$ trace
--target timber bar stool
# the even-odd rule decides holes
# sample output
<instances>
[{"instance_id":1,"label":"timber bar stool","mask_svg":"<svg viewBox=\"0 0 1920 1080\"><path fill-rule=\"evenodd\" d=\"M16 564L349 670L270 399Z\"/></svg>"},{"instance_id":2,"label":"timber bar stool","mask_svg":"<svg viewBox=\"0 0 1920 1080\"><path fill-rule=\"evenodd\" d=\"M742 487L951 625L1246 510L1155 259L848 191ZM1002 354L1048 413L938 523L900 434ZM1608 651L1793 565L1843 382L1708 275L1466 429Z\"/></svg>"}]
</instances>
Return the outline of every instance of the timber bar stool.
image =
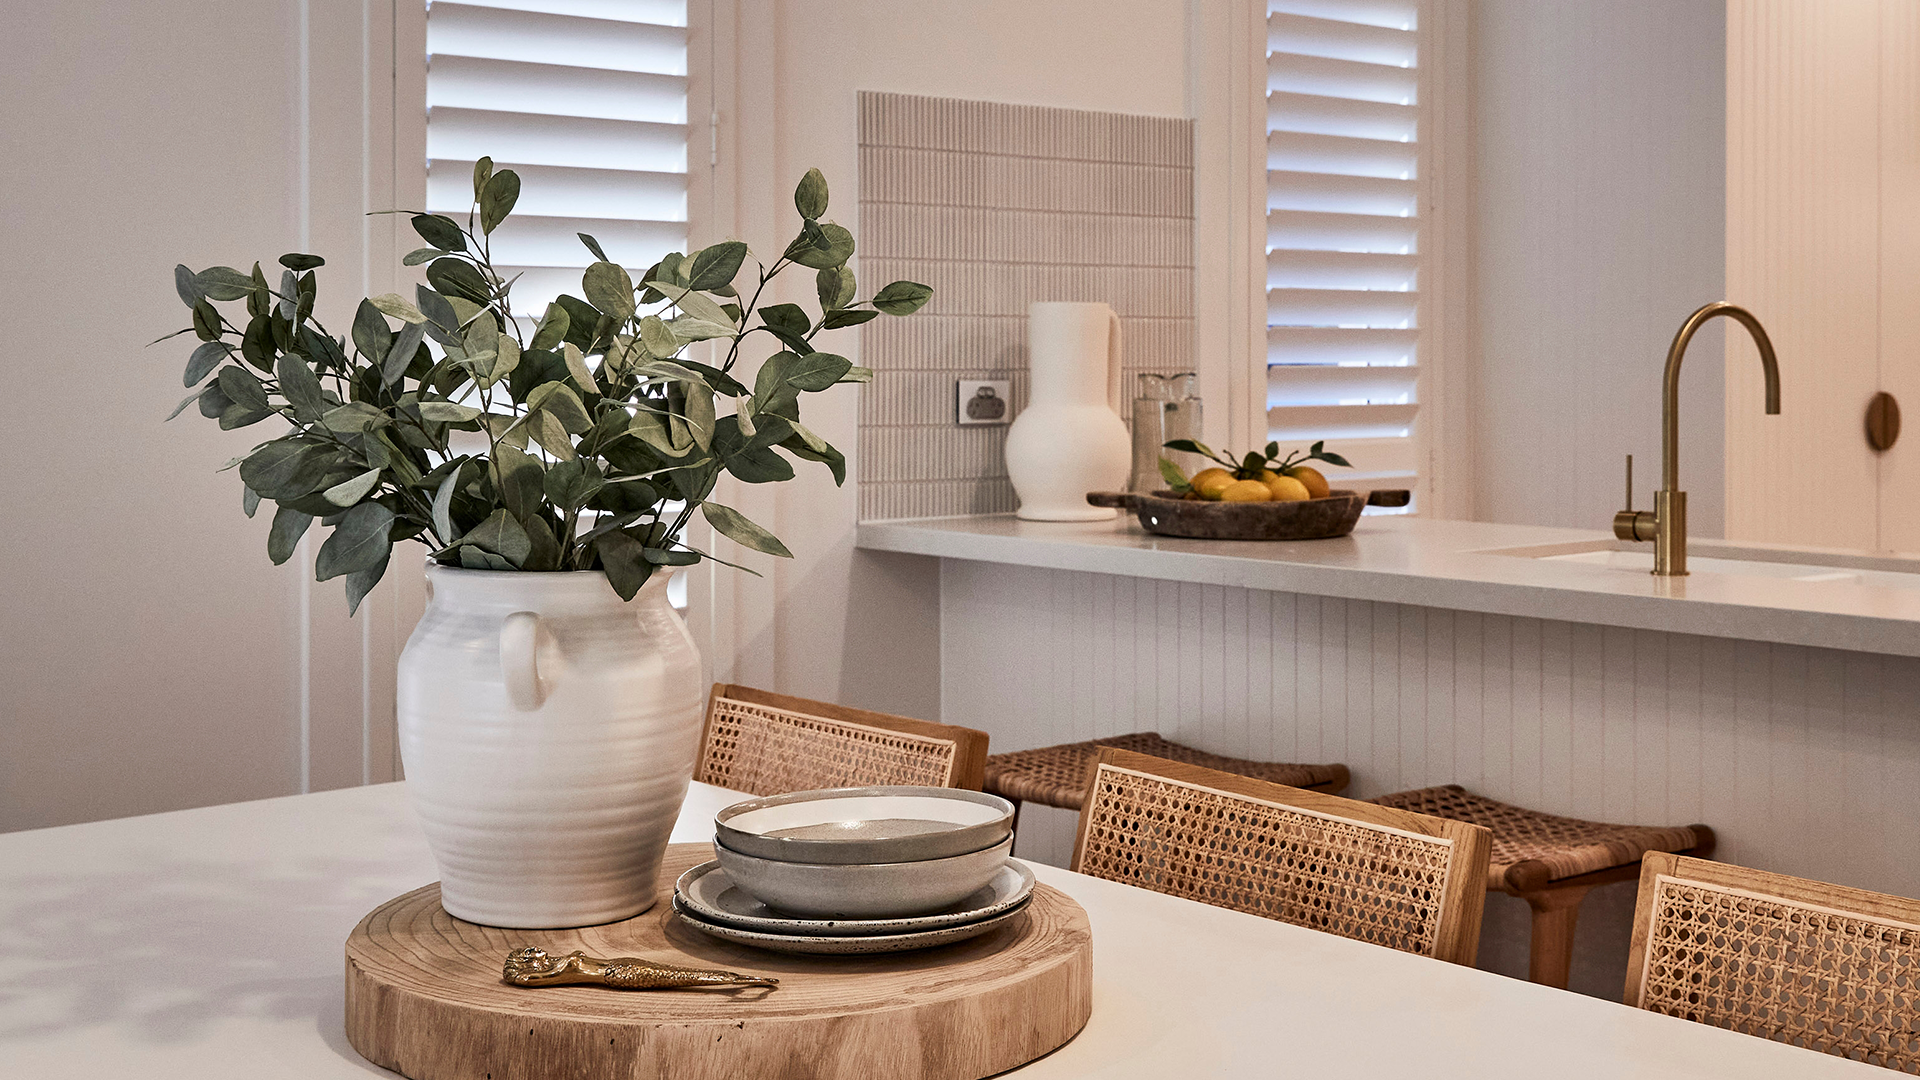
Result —
<instances>
[{"instance_id":1,"label":"timber bar stool","mask_svg":"<svg viewBox=\"0 0 1920 1080\"><path fill-rule=\"evenodd\" d=\"M824 788L905 785L981 789L989 736L981 731L778 694L732 684L714 684L710 697L694 779L758 796Z\"/></svg>"},{"instance_id":2,"label":"timber bar stool","mask_svg":"<svg viewBox=\"0 0 1920 1080\"><path fill-rule=\"evenodd\" d=\"M1624 995L1624 1004L1909 1073L1920 1072L1920 901L1662 853L1648 853L1642 865Z\"/></svg>"},{"instance_id":3,"label":"timber bar stool","mask_svg":"<svg viewBox=\"0 0 1920 1080\"><path fill-rule=\"evenodd\" d=\"M1556 816L1480 797L1455 784L1390 794L1369 801L1382 805L1484 826L1492 832L1492 853L1485 887L1526 900L1532 910L1529 981L1563 989L1567 987L1579 905L1592 887L1639 878L1641 855L1651 852L1681 852L1704 858L1715 848L1714 830L1704 825L1661 828L1617 825Z\"/></svg>"},{"instance_id":4,"label":"timber bar stool","mask_svg":"<svg viewBox=\"0 0 1920 1080\"><path fill-rule=\"evenodd\" d=\"M1102 749L1109 747L1293 787L1333 794L1343 791L1349 782L1349 769L1343 764L1297 764L1243 760L1211 754L1163 739L1158 733L1144 732L994 755L986 759L984 790L1012 801L1017 809L1024 800L1079 812L1086 796L1093 762Z\"/></svg>"},{"instance_id":5,"label":"timber bar stool","mask_svg":"<svg viewBox=\"0 0 1920 1080\"><path fill-rule=\"evenodd\" d=\"M1468 966L1475 961L1485 896L1480 885L1488 866L1490 835L1480 826L1383 807L1106 747L1091 770L1071 867L1077 872Z\"/></svg>"}]
</instances>

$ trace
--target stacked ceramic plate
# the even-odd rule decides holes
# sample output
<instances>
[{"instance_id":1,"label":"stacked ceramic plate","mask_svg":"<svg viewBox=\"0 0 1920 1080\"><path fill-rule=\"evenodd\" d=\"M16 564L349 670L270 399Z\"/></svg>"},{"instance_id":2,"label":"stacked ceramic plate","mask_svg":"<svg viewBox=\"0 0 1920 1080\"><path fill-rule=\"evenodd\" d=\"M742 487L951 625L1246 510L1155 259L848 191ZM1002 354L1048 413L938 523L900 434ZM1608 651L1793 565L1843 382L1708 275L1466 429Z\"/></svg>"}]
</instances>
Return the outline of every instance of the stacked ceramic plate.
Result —
<instances>
[{"instance_id":1,"label":"stacked ceramic plate","mask_svg":"<svg viewBox=\"0 0 1920 1080\"><path fill-rule=\"evenodd\" d=\"M819 954L852 954L902 951L952 943L983 934L1018 916L1030 899L1035 880L1027 867L1011 859L1013 805L1001 798L980 792L930 787L875 787L802 792L735 803L716 817L715 860L695 867L679 878L671 903L683 922L714 937L780 951Z\"/></svg>"}]
</instances>

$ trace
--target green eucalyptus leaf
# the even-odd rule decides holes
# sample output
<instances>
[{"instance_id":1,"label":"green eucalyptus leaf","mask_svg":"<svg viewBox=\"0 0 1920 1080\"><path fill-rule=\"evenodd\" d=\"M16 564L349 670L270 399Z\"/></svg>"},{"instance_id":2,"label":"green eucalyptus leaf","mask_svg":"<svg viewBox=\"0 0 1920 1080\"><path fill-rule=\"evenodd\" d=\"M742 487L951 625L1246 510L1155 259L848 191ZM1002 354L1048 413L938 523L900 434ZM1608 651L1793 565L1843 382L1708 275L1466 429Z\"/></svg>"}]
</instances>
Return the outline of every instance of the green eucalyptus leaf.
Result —
<instances>
[{"instance_id":1,"label":"green eucalyptus leaf","mask_svg":"<svg viewBox=\"0 0 1920 1080\"><path fill-rule=\"evenodd\" d=\"M635 303L631 278L623 268L611 262L599 261L589 266L583 276L582 287L588 301L599 311L611 317L617 322L624 322L635 313Z\"/></svg>"},{"instance_id":2,"label":"green eucalyptus leaf","mask_svg":"<svg viewBox=\"0 0 1920 1080\"><path fill-rule=\"evenodd\" d=\"M557 303L549 303L542 319L531 340L530 347L537 350L552 349L566 339L571 321L567 310Z\"/></svg>"},{"instance_id":3,"label":"green eucalyptus leaf","mask_svg":"<svg viewBox=\"0 0 1920 1080\"><path fill-rule=\"evenodd\" d=\"M535 388L528 396L526 404L530 412L547 412L564 424L568 432L583 433L591 429L593 422L578 394L564 382L556 381L543 384Z\"/></svg>"},{"instance_id":4,"label":"green eucalyptus leaf","mask_svg":"<svg viewBox=\"0 0 1920 1080\"><path fill-rule=\"evenodd\" d=\"M490 156L482 156L474 164L472 176L472 183L473 197L476 203L481 199L487 184L493 174L493 162Z\"/></svg>"},{"instance_id":5,"label":"green eucalyptus leaf","mask_svg":"<svg viewBox=\"0 0 1920 1080\"><path fill-rule=\"evenodd\" d=\"M726 372L714 367L683 357L673 362L679 366L697 373L709 387L720 393L735 397L746 396L749 392L745 386Z\"/></svg>"},{"instance_id":6,"label":"green eucalyptus leaf","mask_svg":"<svg viewBox=\"0 0 1920 1080\"><path fill-rule=\"evenodd\" d=\"M479 408L448 401L426 401L420 403L418 407L423 420L444 423L462 423L477 419L483 411Z\"/></svg>"},{"instance_id":7,"label":"green eucalyptus leaf","mask_svg":"<svg viewBox=\"0 0 1920 1080\"><path fill-rule=\"evenodd\" d=\"M677 549L647 547L643 549L643 554L648 561L659 565L672 566L683 566L696 564L702 557L701 553L690 549Z\"/></svg>"},{"instance_id":8,"label":"green eucalyptus leaf","mask_svg":"<svg viewBox=\"0 0 1920 1080\"><path fill-rule=\"evenodd\" d=\"M385 314L411 324L425 323L428 319L416 306L394 292L369 298L368 302Z\"/></svg>"},{"instance_id":9,"label":"green eucalyptus leaf","mask_svg":"<svg viewBox=\"0 0 1920 1080\"><path fill-rule=\"evenodd\" d=\"M810 167L796 188L794 199L796 208L803 218L816 220L824 216L828 208L829 194L827 182L819 169Z\"/></svg>"},{"instance_id":10,"label":"green eucalyptus leaf","mask_svg":"<svg viewBox=\"0 0 1920 1080\"><path fill-rule=\"evenodd\" d=\"M575 459L576 452L564 424L551 412L541 411L527 417L526 425L531 438L550 454L563 461Z\"/></svg>"},{"instance_id":11,"label":"green eucalyptus leaf","mask_svg":"<svg viewBox=\"0 0 1920 1080\"><path fill-rule=\"evenodd\" d=\"M689 288L704 292L730 285L740 268L748 251L746 244L738 241L726 241L703 249L693 254L689 276Z\"/></svg>"},{"instance_id":12,"label":"green eucalyptus leaf","mask_svg":"<svg viewBox=\"0 0 1920 1080\"><path fill-rule=\"evenodd\" d=\"M694 442L704 451L711 448L716 425L716 413L713 392L703 383L691 384L677 384L684 394L684 416Z\"/></svg>"},{"instance_id":13,"label":"green eucalyptus leaf","mask_svg":"<svg viewBox=\"0 0 1920 1080\"><path fill-rule=\"evenodd\" d=\"M704 502L701 506L701 512L708 522L719 532L735 542L754 550L784 558L793 558L792 553L778 538L737 511L718 503Z\"/></svg>"},{"instance_id":14,"label":"green eucalyptus leaf","mask_svg":"<svg viewBox=\"0 0 1920 1080\"><path fill-rule=\"evenodd\" d=\"M424 318L418 322L407 322L395 337L382 363L381 369L383 382L390 385L397 384L415 359L423 343L426 332Z\"/></svg>"},{"instance_id":15,"label":"green eucalyptus leaf","mask_svg":"<svg viewBox=\"0 0 1920 1080\"><path fill-rule=\"evenodd\" d=\"M370 300L362 300L358 306L352 328L352 339L359 354L371 363L378 364L387 356L392 346L393 334L382 313Z\"/></svg>"},{"instance_id":16,"label":"green eucalyptus leaf","mask_svg":"<svg viewBox=\"0 0 1920 1080\"><path fill-rule=\"evenodd\" d=\"M922 307L931 299L933 292L930 287L909 281L896 281L883 288L871 301L874 307L884 313L895 316L911 315Z\"/></svg>"},{"instance_id":17,"label":"green eucalyptus leaf","mask_svg":"<svg viewBox=\"0 0 1920 1080\"><path fill-rule=\"evenodd\" d=\"M878 317L881 312L873 309L837 309L826 313L823 317L821 325L823 329L831 330L860 325Z\"/></svg>"},{"instance_id":18,"label":"green eucalyptus leaf","mask_svg":"<svg viewBox=\"0 0 1920 1080\"><path fill-rule=\"evenodd\" d=\"M363 502L346 511L318 552L315 565L315 579L322 581L374 567L386 558L391 548L389 533L394 520L394 513L379 502Z\"/></svg>"},{"instance_id":19,"label":"green eucalyptus leaf","mask_svg":"<svg viewBox=\"0 0 1920 1080\"><path fill-rule=\"evenodd\" d=\"M242 508L245 515L250 519L254 517L262 499L258 493L247 487L243 483Z\"/></svg>"},{"instance_id":20,"label":"green eucalyptus leaf","mask_svg":"<svg viewBox=\"0 0 1920 1080\"><path fill-rule=\"evenodd\" d=\"M221 369L218 378L221 390L231 402L252 410L263 410L270 408L264 387L259 378L249 371L237 366L230 365Z\"/></svg>"},{"instance_id":21,"label":"green eucalyptus leaf","mask_svg":"<svg viewBox=\"0 0 1920 1080\"><path fill-rule=\"evenodd\" d=\"M262 313L251 320L244 334L240 351L244 361L263 371L271 371L277 351L272 318Z\"/></svg>"},{"instance_id":22,"label":"green eucalyptus leaf","mask_svg":"<svg viewBox=\"0 0 1920 1080\"><path fill-rule=\"evenodd\" d=\"M789 366L784 380L796 389L811 392L823 391L839 382L852 368L852 364L846 358L821 352L816 352L797 358Z\"/></svg>"},{"instance_id":23,"label":"green eucalyptus leaf","mask_svg":"<svg viewBox=\"0 0 1920 1080\"><path fill-rule=\"evenodd\" d=\"M282 502L302 497L313 492L336 459L336 453L317 443L292 439L270 441L258 448L241 463L239 470L243 483L263 497Z\"/></svg>"},{"instance_id":24,"label":"green eucalyptus leaf","mask_svg":"<svg viewBox=\"0 0 1920 1080\"><path fill-rule=\"evenodd\" d=\"M268 541L268 554L273 564L282 565L293 555L299 541L314 520L313 516L281 505L276 511L271 526Z\"/></svg>"},{"instance_id":25,"label":"green eucalyptus leaf","mask_svg":"<svg viewBox=\"0 0 1920 1080\"><path fill-rule=\"evenodd\" d=\"M466 240L458 224L452 218L436 214L422 214L412 217L411 224L420 237L433 247L448 252L465 252Z\"/></svg>"},{"instance_id":26,"label":"green eucalyptus leaf","mask_svg":"<svg viewBox=\"0 0 1920 1080\"><path fill-rule=\"evenodd\" d=\"M325 489L322 494L326 500L336 506L344 508L354 506L360 502L379 484L382 470L374 468Z\"/></svg>"},{"instance_id":27,"label":"green eucalyptus leaf","mask_svg":"<svg viewBox=\"0 0 1920 1080\"><path fill-rule=\"evenodd\" d=\"M341 434L356 434L386 423L389 418L380 410L367 402L353 401L331 409L321 417L321 423L327 430Z\"/></svg>"},{"instance_id":28,"label":"green eucalyptus leaf","mask_svg":"<svg viewBox=\"0 0 1920 1080\"><path fill-rule=\"evenodd\" d=\"M435 532L444 543L451 543L459 538L451 516L453 498L459 489L463 469L456 465L441 482L437 490L432 504L431 515Z\"/></svg>"},{"instance_id":29,"label":"green eucalyptus leaf","mask_svg":"<svg viewBox=\"0 0 1920 1080\"><path fill-rule=\"evenodd\" d=\"M207 298L217 301L231 301L248 297L256 291L257 285L252 276L224 266L216 266L200 272L195 277L195 282L199 289Z\"/></svg>"},{"instance_id":30,"label":"green eucalyptus leaf","mask_svg":"<svg viewBox=\"0 0 1920 1080\"><path fill-rule=\"evenodd\" d=\"M674 318L667 324L673 334L680 342L689 343L717 338L733 336L735 329L734 325L713 322L687 315Z\"/></svg>"},{"instance_id":31,"label":"green eucalyptus leaf","mask_svg":"<svg viewBox=\"0 0 1920 1080\"><path fill-rule=\"evenodd\" d=\"M306 422L317 422L331 406L324 396L320 381L303 357L293 352L280 355L276 364L276 373L282 393L300 420Z\"/></svg>"},{"instance_id":32,"label":"green eucalyptus leaf","mask_svg":"<svg viewBox=\"0 0 1920 1080\"><path fill-rule=\"evenodd\" d=\"M169 421L178 416L188 405L200 400L203 395L204 391L196 390L183 397L164 420ZM217 385L212 385L208 388L217 391Z\"/></svg>"},{"instance_id":33,"label":"green eucalyptus leaf","mask_svg":"<svg viewBox=\"0 0 1920 1080\"><path fill-rule=\"evenodd\" d=\"M610 261L595 237L583 232L577 232L576 235L598 261Z\"/></svg>"},{"instance_id":34,"label":"green eucalyptus leaf","mask_svg":"<svg viewBox=\"0 0 1920 1080\"><path fill-rule=\"evenodd\" d=\"M1180 468L1171 460L1165 457L1160 457L1158 467L1163 479L1168 485L1169 489L1176 493L1183 494L1190 488L1187 478Z\"/></svg>"},{"instance_id":35,"label":"green eucalyptus leaf","mask_svg":"<svg viewBox=\"0 0 1920 1080\"><path fill-rule=\"evenodd\" d=\"M858 366L852 366L841 379L841 383L871 383L874 378L874 369Z\"/></svg>"},{"instance_id":36,"label":"green eucalyptus leaf","mask_svg":"<svg viewBox=\"0 0 1920 1080\"><path fill-rule=\"evenodd\" d=\"M777 304L760 308L759 313L766 325L782 333L782 337L789 336L803 339L812 328L811 321L803 309L793 304Z\"/></svg>"},{"instance_id":37,"label":"green eucalyptus leaf","mask_svg":"<svg viewBox=\"0 0 1920 1080\"><path fill-rule=\"evenodd\" d=\"M418 266L448 255L447 251L433 247L424 247L413 250L403 257L402 262L404 266Z\"/></svg>"},{"instance_id":38,"label":"green eucalyptus leaf","mask_svg":"<svg viewBox=\"0 0 1920 1080\"><path fill-rule=\"evenodd\" d=\"M853 271L846 266L818 270L816 277L816 290L822 312L828 314L844 307L853 300L857 290L857 283Z\"/></svg>"},{"instance_id":39,"label":"green eucalyptus leaf","mask_svg":"<svg viewBox=\"0 0 1920 1080\"><path fill-rule=\"evenodd\" d=\"M459 563L463 568L484 570L505 571L518 570L516 566L499 556L473 546L462 545L457 548Z\"/></svg>"},{"instance_id":40,"label":"green eucalyptus leaf","mask_svg":"<svg viewBox=\"0 0 1920 1080\"><path fill-rule=\"evenodd\" d=\"M191 355L183 377L183 385L190 387L196 386L222 362L231 356L232 348L223 342L204 342L197 347Z\"/></svg>"},{"instance_id":41,"label":"green eucalyptus leaf","mask_svg":"<svg viewBox=\"0 0 1920 1080\"><path fill-rule=\"evenodd\" d=\"M417 306L434 326L447 333L456 333L459 329L460 323L451 305L445 297L424 285L416 285Z\"/></svg>"},{"instance_id":42,"label":"green eucalyptus leaf","mask_svg":"<svg viewBox=\"0 0 1920 1080\"><path fill-rule=\"evenodd\" d=\"M628 432L664 457L673 458L680 456L680 451L672 444L664 419L643 406L629 421Z\"/></svg>"},{"instance_id":43,"label":"green eucalyptus leaf","mask_svg":"<svg viewBox=\"0 0 1920 1080\"><path fill-rule=\"evenodd\" d=\"M287 253L279 257L278 262L285 268L296 273L303 273L316 269L325 265L325 259L316 255L304 253Z\"/></svg>"},{"instance_id":44,"label":"green eucalyptus leaf","mask_svg":"<svg viewBox=\"0 0 1920 1080\"><path fill-rule=\"evenodd\" d=\"M482 522L463 536L460 541L462 546L473 546L500 556L519 569L532 550L532 543L520 521L505 508L495 510Z\"/></svg>"},{"instance_id":45,"label":"green eucalyptus leaf","mask_svg":"<svg viewBox=\"0 0 1920 1080\"><path fill-rule=\"evenodd\" d=\"M668 282L648 280L647 285L657 290L670 299L687 315L703 321L726 326L730 334L736 322L717 304L703 294Z\"/></svg>"},{"instance_id":46,"label":"green eucalyptus leaf","mask_svg":"<svg viewBox=\"0 0 1920 1080\"><path fill-rule=\"evenodd\" d=\"M644 545L624 532L614 531L598 537L592 544L611 586L625 600L631 600L650 577L655 567L645 559Z\"/></svg>"},{"instance_id":47,"label":"green eucalyptus leaf","mask_svg":"<svg viewBox=\"0 0 1920 1080\"><path fill-rule=\"evenodd\" d=\"M843 266L854 253L855 243L852 234L842 227L834 224L820 224L820 228L826 242L825 247L797 242L788 248L787 257L799 265L818 270Z\"/></svg>"},{"instance_id":48,"label":"green eucalyptus leaf","mask_svg":"<svg viewBox=\"0 0 1920 1080\"><path fill-rule=\"evenodd\" d=\"M681 347L681 342L669 328L665 322L656 316L648 315L639 321L639 331L641 340L646 349L653 357L664 360L675 355Z\"/></svg>"},{"instance_id":49,"label":"green eucalyptus leaf","mask_svg":"<svg viewBox=\"0 0 1920 1080\"><path fill-rule=\"evenodd\" d=\"M349 609L349 618L355 614L360 604L382 578L389 564L391 555L391 543L387 552L372 566L348 574L345 584L345 591Z\"/></svg>"},{"instance_id":50,"label":"green eucalyptus leaf","mask_svg":"<svg viewBox=\"0 0 1920 1080\"><path fill-rule=\"evenodd\" d=\"M175 266L174 274L177 293L184 304L191 308L200 302L205 298L205 291L196 280L196 276L184 263Z\"/></svg>"},{"instance_id":51,"label":"green eucalyptus leaf","mask_svg":"<svg viewBox=\"0 0 1920 1080\"><path fill-rule=\"evenodd\" d=\"M490 234L508 217L517 201L520 190L520 180L517 174L511 170L501 170L489 178L479 199L481 222L483 233Z\"/></svg>"},{"instance_id":52,"label":"green eucalyptus leaf","mask_svg":"<svg viewBox=\"0 0 1920 1080\"><path fill-rule=\"evenodd\" d=\"M507 446L495 446L493 456L494 481L499 494L499 501L516 519L530 519L538 515L543 494L544 469L538 459Z\"/></svg>"},{"instance_id":53,"label":"green eucalyptus leaf","mask_svg":"<svg viewBox=\"0 0 1920 1080\"><path fill-rule=\"evenodd\" d=\"M492 298L491 288L486 280L472 264L454 257L445 257L428 264L426 274L428 281L436 291L449 298L461 298L481 306L488 304Z\"/></svg>"},{"instance_id":54,"label":"green eucalyptus leaf","mask_svg":"<svg viewBox=\"0 0 1920 1080\"><path fill-rule=\"evenodd\" d=\"M584 390L599 394L600 389L585 361L585 357L579 349L571 343L564 343L561 350L566 367L570 375Z\"/></svg>"}]
</instances>

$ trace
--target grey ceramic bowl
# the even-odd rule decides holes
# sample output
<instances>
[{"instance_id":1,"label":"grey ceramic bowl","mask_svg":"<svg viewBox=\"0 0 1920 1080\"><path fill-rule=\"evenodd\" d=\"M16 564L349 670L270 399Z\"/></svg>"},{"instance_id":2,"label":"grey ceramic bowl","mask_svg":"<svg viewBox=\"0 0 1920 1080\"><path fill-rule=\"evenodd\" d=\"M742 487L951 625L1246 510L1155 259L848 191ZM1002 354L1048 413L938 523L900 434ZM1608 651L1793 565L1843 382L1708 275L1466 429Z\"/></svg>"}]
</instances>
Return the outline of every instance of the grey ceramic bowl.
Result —
<instances>
[{"instance_id":1,"label":"grey ceramic bowl","mask_svg":"<svg viewBox=\"0 0 1920 1080\"><path fill-rule=\"evenodd\" d=\"M729 806L715 817L718 841L736 853L769 860L813 864L904 863L951 857L990 848L1012 834L1014 805L999 796L969 790L934 787L896 786L805 791L749 800Z\"/></svg>"},{"instance_id":2,"label":"grey ceramic bowl","mask_svg":"<svg viewBox=\"0 0 1920 1080\"><path fill-rule=\"evenodd\" d=\"M733 883L766 905L790 914L826 918L880 919L932 913L951 907L986 885L1006 862L1013 840L1009 836L988 849L948 858L910 862L866 864L807 864L761 859L735 852L716 840L714 847L718 860Z\"/></svg>"}]
</instances>

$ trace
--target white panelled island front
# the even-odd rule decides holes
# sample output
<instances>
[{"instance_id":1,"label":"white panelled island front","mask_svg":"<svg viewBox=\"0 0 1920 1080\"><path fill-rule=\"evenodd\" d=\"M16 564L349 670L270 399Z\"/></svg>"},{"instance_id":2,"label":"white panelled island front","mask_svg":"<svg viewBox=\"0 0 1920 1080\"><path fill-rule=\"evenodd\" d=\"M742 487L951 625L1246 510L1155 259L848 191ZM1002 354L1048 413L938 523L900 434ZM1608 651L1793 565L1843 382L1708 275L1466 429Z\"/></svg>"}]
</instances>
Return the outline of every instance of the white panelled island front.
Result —
<instances>
[{"instance_id":1,"label":"white panelled island front","mask_svg":"<svg viewBox=\"0 0 1920 1080\"><path fill-rule=\"evenodd\" d=\"M1005 515L862 524L861 548L940 558L941 720L988 730L995 753L1148 729L1215 753L1268 760L1345 762L1357 798L1446 782L1543 811L1631 824L1710 824L1720 835L1719 860L1920 897L1920 561L1693 542L1693 575L1659 580L1603 532L1387 517L1364 518L1349 538L1293 542L1220 542L1157 537L1130 521L1051 525ZM1072 831L1038 817L1025 830L1024 856L1065 863ZM1623 932L1632 901L1630 887L1583 922L1582 941ZM1524 906L1515 914L1488 909L1492 950L1509 920L1524 944ZM1591 990L1618 995L1612 964L1585 974Z\"/></svg>"}]
</instances>

